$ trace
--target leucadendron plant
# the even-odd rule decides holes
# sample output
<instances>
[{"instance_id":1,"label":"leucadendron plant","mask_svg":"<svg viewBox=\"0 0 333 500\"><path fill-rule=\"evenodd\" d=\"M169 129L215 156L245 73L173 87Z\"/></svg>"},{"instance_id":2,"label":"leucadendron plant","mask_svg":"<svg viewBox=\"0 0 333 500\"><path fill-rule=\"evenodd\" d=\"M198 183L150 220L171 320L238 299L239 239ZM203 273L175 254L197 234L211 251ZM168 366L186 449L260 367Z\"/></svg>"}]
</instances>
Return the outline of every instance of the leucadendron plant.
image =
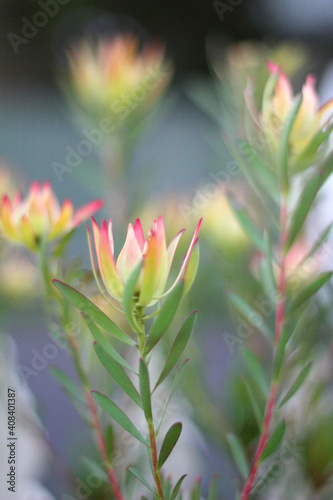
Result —
<instances>
[{"instance_id":1,"label":"leucadendron plant","mask_svg":"<svg viewBox=\"0 0 333 500\"><path fill-rule=\"evenodd\" d=\"M177 277L171 285L167 284L169 273L179 241L184 231L180 231L167 246L164 224L162 216L153 222L152 228L145 237L139 218L134 225L129 224L125 243L116 261L114 254L114 244L111 220L108 224L104 219L100 228L92 217L92 230L97 263L94 254L92 237L88 227L88 239L93 272L99 289L105 300L124 313L132 332L126 333L80 291L59 280L53 280L55 285L69 301L81 311L95 341L94 346L98 358L113 380L142 411L146 419L148 430L148 437L144 436L121 408L105 394L97 391L92 392L94 398L110 417L149 450L155 486L150 486L150 481L142 476L141 472L131 466L128 470L160 500L176 499L184 476L180 478L171 491L170 481L162 478L161 469L179 439L182 428L182 422L175 422L167 432L158 451L156 441L165 411L159 422L155 422L152 396L157 387L165 381L180 360L195 325L196 311L188 316L176 336L162 367L156 383L152 386L149 370L149 363L155 347L164 335L174 316L182 299L192 285L198 268L199 258L198 236L201 220L199 221ZM131 366L104 335L104 329L116 340L137 351L138 366ZM123 498L119 489L113 488L116 498ZM128 376L127 369L137 378L137 384ZM154 316L154 321L148 330L147 321ZM180 366L179 371L184 367L184 361Z\"/></svg>"},{"instance_id":2,"label":"leucadendron plant","mask_svg":"<svg viewBox=\"0 0 333 500\"><path fill-rule=\"evenodd\" d=\"M271 379L267 381L266 372L259 358L249 349L243 350L244 357L251 379L244 382L259 431L259 438L255 445L255 453L247 452L241 439L233 433L228 435L229 446L244 481L237 494L240 500L257 499L265 480L262 473L263 465L279 448L284 438L288 439L288 424L282 417L284 406L302 385L311 369L311 360L303 363L292 381L284 376L290 366L297 348L293 341L294 333L305 327L303 314L309 306L308 301L331 279L332 271L320 274L319 270L298 282L296 287L289 281L288 270L289 255L293 246L302 233L309 213L321 188L333 170L333 156L329 141L333 125L333 100L319 108L314 77L308 76L300 94L295 96L288 78L276 64L267 63L270 75L264 89L261 109L257 111L253 98L254 88L249 84L245 92L248 109L245 119L248 141L228 145L265 212L264 226L259 229L246 210L238 211L238 218L260 255L258 285L266 302L273 305L275 329L271 330L270 317L264 317L256 326L272 346ZM239 314L248 320L258 313L258 308L235 293L229 292L230 299ZM298 265L300 268L317 253L330 231L332 222L322 233ZM298 187L297 191L294 181L297 177Z\"/></svg>"}]
</instances>

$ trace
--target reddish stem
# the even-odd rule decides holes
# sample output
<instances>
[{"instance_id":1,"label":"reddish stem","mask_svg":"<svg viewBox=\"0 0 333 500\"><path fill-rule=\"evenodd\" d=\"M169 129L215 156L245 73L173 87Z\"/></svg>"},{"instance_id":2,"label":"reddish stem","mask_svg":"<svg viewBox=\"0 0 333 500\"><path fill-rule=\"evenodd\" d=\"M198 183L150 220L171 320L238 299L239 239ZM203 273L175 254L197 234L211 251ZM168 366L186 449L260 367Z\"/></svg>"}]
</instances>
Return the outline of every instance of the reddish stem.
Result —
<instances>
[{"instance_id":1,"label":"reddish stem","mask_svg":"<svg viewBox=\"0 0 333 500\"><path fill-rule=\"evenodd\" d=\"M75 338L69 334L69 340L74 352L74 361L84 389L88 409L90 413L92 421L92 425L101 457L105 464L110 484L114 493L116 500L124 500L120 490L116 475L112 466L108 458L107 448L103 432L94 398L93 398L89 384L88 376L82 365L80 351Z\"/></svg>"},{"instance_id":2,"label":"reddish stem","mask_svg":"<svg viewBox=\"0 0 333 500\"><path fill-rule=\"evenodd\" d=\"M286 260L285 248L287 237L287 205L286 200L284 197L281 202L280 213L280 224L281 232L279 252L279 261L278 294L275 315L276 319L275 324L275 333L273 353L273 368L272 377L267 404L266 406L262 431L249 475L242 491L241 500L246 500L249 498L258 470L260 464L260 460L269 439L271 426L278 388L278 384L275 378L274 370L276 362L277 348L284 322L284 309L285 287L285 258Z\"/></svg>"},{"instance_id":3,"label":"reddish stem","mask_svg":"<svg viewBox=\"0 0 333 500\"><path fill-rule=\"evenodd\" d=\"M148 421L149 433L150 437L151 449L152 462L155 480L155 483L157 488L157 492L161 500L163 500L164 499L161 479L160 473L158 467L158 460L156 442L156 438L155 431L153 423Z\"/></svg>"}]
</instances>

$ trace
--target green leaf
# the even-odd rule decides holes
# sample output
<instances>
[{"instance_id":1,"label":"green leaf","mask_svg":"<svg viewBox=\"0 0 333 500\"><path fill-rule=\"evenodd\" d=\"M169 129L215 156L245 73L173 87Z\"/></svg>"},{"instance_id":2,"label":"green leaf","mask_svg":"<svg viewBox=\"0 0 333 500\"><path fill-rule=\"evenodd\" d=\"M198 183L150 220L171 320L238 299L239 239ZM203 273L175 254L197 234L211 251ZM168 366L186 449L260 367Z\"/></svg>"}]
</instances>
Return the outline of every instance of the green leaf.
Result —
<instances>
[{"instance_id":1,"label":"green leaf","mask_svg":"<svg viewBox=\"0 0 333 500\"><path fill-rule=\"evenodd\" d=\"M252 242L260 251L264 252L265 249L262 235L258 232L254 225L250 220L243 209L239 207L237 202L229 197L230 205L238 221L246 234Z\"/></svg>"},{"instance_id":2,"label":"green leaf","mask_svg":"<svg viewBox=\"0 0 333 500\"><path fill-rule=\"evenodd\" d=\"M246 347L242 347L242 353L243 357L249 369L249 370L261 391L264 396L268 396L269 386L263 369L258 359L252 351Z\"/></svg>"},{"instance_id":3,"label":"green leaf","mask_svg":"<svg viewBox=\"0 0 333 500\"><path fill-rule=\"evenodd\" d=\"M198 241L198 238L193 247L189 262L188 263L187 269L185 274L183 278L184 284L184 289L183 293L184 297L187 294L191 287L195 279L199 265L200 255L199 239Z\"/></svg>"},{"instance_id":4,"label":"green leaf","mask_svg":"<svg viewBox=\"0 0 333 500\"><path fill-rule=\"evenodd\" d=\"M240 379L244 386L250 402L254 415L255 416L258 428L260 430L262 426L264 414L264 409L260 408L260 404L258 400L257 395L246 380L242 378Z\"/></svg>"},{"instance_id":5,"label":"green leaf","mask_svg":"<svg viewBox=\"0 0 333 500\"><path fill-rule=\"evenodd\" d=\"M286 244L287 251L291 246L300 232L303 226L307 216L312 206L318 192L321 187L332 172L333 170L333 151L324 161L313 176L309 180L303 189L297 205L291 220L290 226L288 232L288 236Z\"/></svg>"},{"instance_id":6,"label":"green leaf","mask_svg":"<svg viewBox=\"0 0 333 500\"><path fill-rule=\"evenodd\" d=\"M282 421L278 423L276 427L272 433L260 458L260 463L261 463L275 452L282 441L286 430L286 423L283 419Z\"/></svg>"},{"instance_id":7,"label":"green leaf","mask_svg":"<svg viewBox=\"0 0 333 500\"><path fill-rule=\"evenodd\" d=\"M135 319L134 314L134 303L133 298L135 290L136 285L139 278L140 273L142 269L143 261L141 261L134 270L130 276L127 282L124 290L123 299L123 307L127 320L132 328L136 333L140 333L141 330Z\"/></svg>"},{"instance_id":8,"label":"green leaf","mask_svg":"<svg viewBox=\"0 0 333 500\"><path fill-rule=\"evenodd\" d=\"M226 437L230 448L231 453L236 464L244 480L246 480L249 474L249 469L245 453L242 444L238 438L232 433L228 433Z\"/></svg>"},{"instance_id":9,"label":"green leaf","mask_svg":"<svg viewBox=\"0 0 333 500\"><path fill-rule=\"evenodd\" d=\"M144 351L144 355L148 354L161 338L165 332L173 318L175 314L182 296L183 292L184 284L181 280L168 296L152 326L150 331L146 339L145 344Z\"/></svg>"},{"instance_id":10,"label":"green leaf","mask_svg":"<svg viewBox=\"0 0 333 500\"><path fill-rule=\"evenodd\" d=\"M159 456L158 463L158 467L160 470L167 459L170 455L178 440L180 436L182 429L182 422L177 422L170 427L166 434L162 444Z\"/></svg>"},{"instance_id":11,"label":"green leaf","mask_svg":"<svg viewBox=\"0 0 333 500\"><path fill-rule=\"evenodd\" d=\"M177 372L168 397L165 404L163 411L157 426L156 429L156 436L158 433L160 428L167 409L169 403L173 393L178 383L183 371L186 364L189 360L190 359L186 359L181 365Z\"/></svg>"},{"instance_id":12,"label":"green leaf","mask_svg":"<svg viewBox=\"0 0 333 500\"><path fill-rule=\"evenodd\" d=\"M301 291L291 303L287 310L286 315L290 315L293 313L308 300L332 277L333 272L327 272L322 274L317 278L307 285Z\"/></svg>"},{"instance_id":13,"label":"green leaf","mask_svg":"<svg viewBox=\"0 0 333 500\"><path fill-rule=\"evenodd\" d=\"M265 189L266 193L272 197L276 202L278 202L280 195L276 176L268 169L266 164L260 160L254 147L242 140L239 145L241 152L246 158L246 159L249 164L249 172L251 176L255 175L258 183Z\"/></svg>"},{"instance_id":14,"label":"green leaf","mask_svg":"<svg viewBox=\"0 0 333 500\"><path fill-rule=\"evenodd\" d=\"M64 388L71 398L77 399L82 402L85 402L85 399L83 395L82 391L72 379L63 371L59 368L55 366L51 366L50 371L53 376Z\"/></svg>"},{"instance_id":15,"label":"green leaf","mask_svg":"<svg viewBox=\"0 0 333 500\"><path fill-rule=\"evenodd\" d=\"M225 143L229 150L231 154L241 169L244 176L247 181L260 201L262 205L275 223L276 223L276 218L271 212L268 206L267 198L261 190L261 186L258 186L255 178L251 169L247 163L246 159L242 157L242 155L238 153L237 149L224 137ZM262 251L262 248L257 246L261 244L256 235L257 232L250 221L245 219L243 228L248 234L247 230L251 232L252 236L253 237L249 236L257 247ZM236 204L231 202L232 209L233 207ZM242 224L241 220L238 221ZM236 217L237 215L236 211L235 213ZM245 211L243 209L243 214Z\"/></svg>"},{"instance_id":16,"label":"green leaf","mask_svg":"<svg viewBox=\"0 0 333 500\"><path fill-rule=\"evenodd\" d=\"M303 226L309 212L313 204L315 198L321 185L321 174L317 172L308 182L303 189L291 219L286 245L286 249L289 250L292 245L299 234Z\"/></svg>"},{"instance_id":17,"label":"green leaf","mask_svg":"<svg viewBox=\"0 0 333 500\"><path fill-rule=\"evenodd\" d=\"M259 330L269 342L271 344L273 344L273 334L269 328L263 320L262 315L245 302L242 298L237 295L236 293L229 291L228 296L230 300L235 307L239 312L249 323L253 324L255 328ZM254 323L254 317L261 321L255 321Z\"/></svg>"},{"instance_id":18,"label":"green leaf","mask_svg":"<svg viewBox=\"0 0 333 500\"><path fill-rule=\"evenodd\" d=\"M87 457L83 456L82 458L81 456L81 461L86 465L90 472L104 481L108 481L109 480L108 475L104 469L99 464Z\"/></svg>"},{"instance_id":19,"label":"green leaf","mask_svg":"<svg viewBox=\"0 0 333 500\"><path fill-rule=\"evenodd\" d=\"M213 476L213 477L210 484L208 496L208 500L218 500L217 493L218 495L217 486L218 475L215 473Z\"/></svg>"},{"instance_id":20,"label":"green leaf","mask_svg":"<svg viewBox=\"0 0 333 500\"><path fill-rule=\"evenodd\" d=\"M134 346L135 344L133 340L129 337L107 316L94 304L89 299L76 289L58 280L52 280L54 284L59 290L73 305L93 319L98 325L102 327L119 340L129 345Z\"/></svg>"},{"instance_id":21,"label":"green leaf","mask_svg":"<svg viewBox=\"0 0 333 500\"><path fill-rule=\"evenodd\" d=\"M269 235L265 230L264 236L265 256L264 263L263 267L264 267L261 277L263 277L263 281L268 297L275 301L276 297L277 289L277 285L273 266L272 245Z\"/></svg>"},{"instance_id":22,"label":"green leaf","mask_svg":"<svg viewBox=\"0 0 333 500\"><path fill-rule=\"evenodd\" d=\"M137 373L133 369L123 358L116 350L112 345L105 337L91 318L84 313L82 313L83 317L86 322L89 329L93 337L98 343L104 351L117 361L123 366L134 373Z\"/></svg>"},{"instance_id":23,"label":"green leaf","mask_svg":"<svg viewBox=\"0 0 333 500\"><path fill-rule=\"evenodd\" d=\"M147 366L144 360L140 358L139 373L139 379L140 391L142 402L143 407L146 419L152 423L152 416L151 397L149 377Z\"/></svg>"},{"instance_id":24,"label":"green leaf","mask_svg":"<svg viewBox=\"0 0 333 500\"><path fill-rule=\"evenodd\" d=\"M294 395L301 386L307 377L310 371L312 366L312 362L309 362L301 371L298 375L293 383L290 388L282 399L278 406L280 408Z\"/></svg>"},{"instance_id":25,"label":"green leaf","mask_svg":"<svg viewBox=\"0 0 333 500\"><path fill-rule=\"evenodd\" d=\"M281 333L279 341L277 347L277 351L274 369L273 377L273 381L277 383L278 383L280 372L283 365L284 358L286 345L289 337L288 336L287 330L284 328Z\"/></svg>"},{"instance_id":26,"label":"green leaf","mask_svg":"<svg viewBox=\"0 0 333 500\"><path fill-rule=\"evenodd\" d=\"M333 226L333 222L332 222L325 228L319 236L315 243L313 245L309 252L298 266L299 267L300 267L318 251L325 242L330 233Z\"/></svg>"},{"instance_id":27,"label":"green leaf","mask_svg":"<svg viewBox=\"0 0 333 500\"><path fill-rule=\"evenodd\" d=\"M301 105L303 98L301 94L300 96L296 98L294 103L289 111L286 119L284 120L280 134L278 149L278 168L280 176L281 183L284 188L288 186L289 182L288 175L288 159L290 151L289 145L289 141L293 126Z\"/></svg>"},{"instance_id":28,"label":"green leaf","mask_svg":"<svg viewBox=\"0 0 333 500\"><path fill-rule=\"evenodd\" d=\"M94 346L96 354L101 363L115 381L124 392L142 409L142 404L140 396L130 379L120 364L112 357L107 354L97 342L95 341Z\"/></svg>"},{"instance_id":29,"label":"green leaf","mask_svg":"<svg viewBox=\"0 0 333 500\"><path fill-rule=\"evenodd\" d=\"M180 477L172 491L171 495L170 500L176 500L178 494L183 481L187 475L188 474L184 474L184 475Z\"/></svg>"},{"instance_id":30,"label":"green leaf","mask_svg":"<svg viewBox=\"0 0 333 500\"><path fill-rule=\"evenodd\" d=\"M165 500L170 500L171 490L172 488L171 479L168 475L167 479L162 476L161 478L162 482L162 486L163 494Z\"/></svg>"},{"instance_id":31,"label":"green leaf","mask_svg":"<svg viewBox=\"0 0 333 500\"><path fill-rule=\"evenodd\" d=\"M199 477L196 481L196 483L192 491L191 500L201 500L201 483Z\"/></svg>"},{"instance_id":32,"label":"green leaf","mask_svg":"<svg viewBox=\"0 0 333 500\"><path fill-rule=\"evenodd\" d=\"M108 424L106 427L104 434L105 438L105 442L107 450L107 454L112 463L112 461L111 459L114 452L114 440L115 442L114 435L114 430L112 425Z\"/></svg>"},{"instance_id":33,"label":"green leaf","mask_svg":"<svg viewBox=\"0 0 333 500\"><path fill-rule=\"evenodd\" d=\"M61 239L54 249L52 253L52 256L58 258L62 257L67 247L67 246L72 239L75 233L76 229L77 228L74 228L68 233L63 237Z\"/></svg>"},{"instance_id":34,"label":"green leaf","mask_svg":"<svg viewBox=\"0 0 333 500\"><path fill-rule=\"evenodd\" d=\"M101 407L122 427L130 434L146 446L149 447L149 446L144 438L124 412L109 398L105 395L101 393L96 391L92 391L93 396Z\"/></svg>"},{"instance_id":35,"label":"green leaf","mask_svg":"<svg viewBox=\"0 0 333 500\"><path fill-rule=\"evenodd\" d=\"M171 347L167 357L163 368L158 380L155 385L153 392L165 379L174 368L185 349L188 342L190 338L195 325L197 315L197 311L194 311L185 321L182 326Z\"/></svg>"},{"instance_id":36,"label":"green leaf","mask_svg":"<svg viewBox=\"0 0 333 500\"><path fill-rule=\"evenodd\" d=\"M329 137L333 129L333 122L325 130L321 129L316 133L303 151L293 160L292 169L294 173L300 172L312 164L318 163L318 150ZM326 149L324 146L320 151L319 157L323 155Z\"/></svg>"},{"instance_id":37,"label":"green leaf","mask_svg":"<svg viewBox=\"0 0 333 500\"><path fill-rule=\"evenodd\" d=\"M135 476L142 484L154 494L154 496L157 496L154 490L153 489L138 470L133 467L129 467L127 470Z\"/></svg>"}]
</instances>

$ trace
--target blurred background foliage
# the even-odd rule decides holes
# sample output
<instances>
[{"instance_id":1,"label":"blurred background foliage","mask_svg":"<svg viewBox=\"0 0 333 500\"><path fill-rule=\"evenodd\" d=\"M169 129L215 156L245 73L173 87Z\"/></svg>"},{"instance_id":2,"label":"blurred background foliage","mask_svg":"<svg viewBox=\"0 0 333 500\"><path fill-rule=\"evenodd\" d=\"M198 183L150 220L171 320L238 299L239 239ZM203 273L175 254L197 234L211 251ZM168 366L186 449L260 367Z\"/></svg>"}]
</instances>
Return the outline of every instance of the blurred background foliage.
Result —
<instances>
[{"instance_id":1,"label":"blurred background foliage","mask_svg":"<svg viewBox=\"0 0 333 500\"><path fill-rule=\"evenodd\" d=\"M265 309L263 290L259 282L261 258L238 221L239 207L246 207L260 228L266 224L266 215L227 150L222 133L240 139L244 137L244 90L249 77L253 79L259 100L268 74L265 62L268 58L282 66L299 90L306 74L312 71L318 78L325 98L333 86L326 83L333 51L332 12L325 1L300 4L298 10L284 2L249 0L227 10L222 20L215 3L201 0L176 2L93 1L73 0L59 6L59 12L15 53L8 37L9 33L21 34L23 18L31 20L40 6L36 1L0 0L0 10L2 75L0 84L1 126L0 146L1 166L0 193L11 192L14 184L22 188L35 179L50 179L59 199L72 198L76 206L93 197L100 196L107 200L103 216L114 218L119 249L125 235L127 222L141 218L146 230L160 213L164 218L169 239L180 229L187 227L178 256L179 263L198 219L203 215L204 221L200 237L201 261L198 275L184 308L200 310L194 338L188 349L189 362L182 378L180 401L187 400L185 417L191 427L193 452L193 465L181 464L182 472L190 471L187 490L193 485L195 476L201 475L204 495L214 471L218 469L220 494L223 499L234 499L236 473L233 468L225 437L230 430L240 437L250 457L259 431L248 386L257 391L259 411L263 411L258 382L249 376L245 346L250 347L269 367L268 346L255 324L249 323L230 302L230 291L250 300L271 327L274 322L273 314ZM113 36L128 31L136 33L143 45L150 38L164 42L173 74L168 90L135 124L122 128L112 141L107 140L79 160L78 166L58 177L53 162L63 163L69 147L75 150L86 137L82 131L96 127L96 122L73 101L68 82L64 85L68 67L65 49L81 37ZM333 439L331 425L333 408L332 387L331 295L321 295L304 313L304 329L295 337L299 343L298 354L286 371L285 377L292 377L306 358L313 360L314 374L294 404L286 407L289 447L285 452L287 459L274 457L269 478L257 498L290 499L290 477L298 478L299 500L314 498L323 500L332 498ZM1 330L13 335L18 342L21 364L29 368L52 337L48 336L40 304L40 279L31 261L22 251L15 254L1 245ZM84 424L47 371L51 361L46 359L44 368L27 379L38 400L41 415L54 449L52 473L45 481L57 499L65 491L74 491L76 485L70 469L86 478L85 468L77 465L82 452L93 455ZM92 297L96 292L90 271L85 234L81 227L71 245L70 258L81 256L77 266L86 269L85 284ZM314 225L324 227L330 218L325 216L309 225L295 252L297 261L311 240ZM329 252L317 264L296 276L301 281L333 263ZM103 375L94 358L87 355L91 376L100 388ZM59 348L55 363L69 373L74 373L64 350ZM102 486L93 498L107 498ZM121 448L119 437L114 439L115 452Z\"/></svg>"}]
</instances>

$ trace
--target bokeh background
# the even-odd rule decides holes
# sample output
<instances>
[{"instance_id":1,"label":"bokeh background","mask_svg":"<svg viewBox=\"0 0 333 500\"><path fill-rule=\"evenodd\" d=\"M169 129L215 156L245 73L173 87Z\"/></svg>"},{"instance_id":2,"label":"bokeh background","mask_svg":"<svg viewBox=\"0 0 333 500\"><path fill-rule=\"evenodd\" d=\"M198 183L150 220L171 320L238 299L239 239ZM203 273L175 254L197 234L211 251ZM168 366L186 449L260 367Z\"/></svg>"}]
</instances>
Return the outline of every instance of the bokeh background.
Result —
<instances>
[{"instance_id":1,"label":"bokeh background","mask_svg":"<svg viewBox=\"0 0 333 500\"><path fill-rule=\"evenodd\" d=\"M78 119L72 112L59 84L59 76L66 68L64 49L77 37L134 30L144 38L153 37L165 42L167 56L174 64L174 77L153 126L144 131L131 157L127 174L130 193L138 201L136 205L140 213L144 211L143 199L167 217L172 231L188 226L192 228L201 214L191 208L200 188L211 181L211 173L224 171L230 158L221 138L222 124L227 117L216 107L213 95L216 88L216 61L223 61L229 47L235 43L246 40L276 44L287 41L302 45L308 55L296 83L299 87L307 72L317 75L322 101L333 95L333 10L330 0L302 1L247 0L226 3L230 8L222 16L217 3L204 0L180 1L108 1L70 0L59 6L59 12L26 43L19 44L15 52L9 34L21 34L24 18L31 19L40 7L37 1L0 0L0 50L1 68L0 91L0 160L24 186L35 180L50 180L59 199L71 198L77 207L93 197L104 197L107 203L103 215L114 219L120 226L123 216L109 199L113 192L101 180L100 158L95 150L60 183L52 166L55 161L63 162L67 145L75 148L83 137ZM188 397L186 416L190 430L187 444L193 448L189 485L196 475L202 475L205 490L214 470L221 471L221 494L225 500L234 498L233 476L237 475L224 448L223 434L229 430L228 407L233 408L227 396L231 392L230 371L238 369L238 356L230 351L223 335L233 329L224 293L230 284L230 266L246 267L248 246L231 223L231 231L237 235L224 245L223 231L228 225L229 212L222 203L210 213L214 230L202 239L202 266L187 306L201 310L190 355L194 367L184 382L183 391ZM52 452L52 472L45 477L45 484L57 499L69 488L68 469L72 467L81 444L88 432L68 400L48 372L48 365L53 362L70 373L75 373L65 352L59 348L56 356L27 379L37 401L40 415L48 435ZM37 283L29 301L2 299L0 327L17 340L20 364L29 368L49 342ZM71 247L71 256L82 256L82 266L89 267L85 230L80 228ZM330 188L320 213L327 215L330 206ZM206 111L212 106L221 113L220 121ZM323 214L317 224L325 226ZM223 66L219 83L223 88ZM180 209L184 204L191 209L186 211ZM121 239L126 231L119 227Z\"/></svg>"}]
</instances>

